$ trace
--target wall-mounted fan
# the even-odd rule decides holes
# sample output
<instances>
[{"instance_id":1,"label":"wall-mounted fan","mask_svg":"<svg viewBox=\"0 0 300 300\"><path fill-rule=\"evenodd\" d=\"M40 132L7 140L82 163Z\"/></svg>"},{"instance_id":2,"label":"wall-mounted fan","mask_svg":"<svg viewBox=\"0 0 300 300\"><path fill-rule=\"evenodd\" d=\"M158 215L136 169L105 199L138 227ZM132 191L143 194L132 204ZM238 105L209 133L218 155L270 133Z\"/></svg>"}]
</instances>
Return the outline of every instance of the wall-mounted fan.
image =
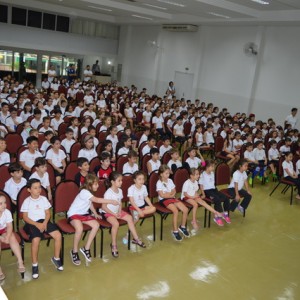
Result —
<instances>
[{"instance_id":1,"label":"wall-mounted fan","mask_svg":"<svg viewBox=\"0 0 300 300\"><path fill-rule=\"evenodd\" d=\"M251 42L247 43L244 47L244 53L248 56L254 56L258 55L258 47L255 43Z\"/></svg>"}]
</instances>

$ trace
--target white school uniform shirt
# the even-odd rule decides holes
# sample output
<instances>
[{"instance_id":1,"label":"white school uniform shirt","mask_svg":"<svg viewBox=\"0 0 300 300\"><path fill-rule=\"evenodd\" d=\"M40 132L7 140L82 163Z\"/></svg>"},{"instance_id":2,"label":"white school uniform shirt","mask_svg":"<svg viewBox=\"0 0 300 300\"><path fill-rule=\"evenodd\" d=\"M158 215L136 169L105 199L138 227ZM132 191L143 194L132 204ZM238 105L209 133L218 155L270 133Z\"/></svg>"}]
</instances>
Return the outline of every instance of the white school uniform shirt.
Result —
<instances>
[{"instance_id":1,"label":"white school uniform shirt","mask_svg":"<svg viewBox=\"0 0 300 300\"><path fill-rule=\"evenodd\" d=\"M163 123L164 121L162 116L159 117L155 116L152 118L152 124L156 124L156 129L162 129L163 127Z\"/></svg>"},{"instance_id":2,"label":"white school uniform shirt","mask_svg":"<svg viewBox=\"0 0 300 300\"><path fill-rule=\"evenodd\" d=\"M20 155L20 162L24 162L27 167L31 168L33 167L35 163L35 159L39 157L43 157L41 153L38 151L33 152L35 153L30 153L28 149L25 149Z\"/></svg>"},{"instance_id":3,"label":"white school uniform shirt","mask_svg":"<svg viewBox=\"0 0 300 300\"><path fill-rule=\"evenodd\" d=\"M10 116L10 114L8 111L6 115L2 114L4 113L0 111L0 122L3 124L5 124L6 119Z\"/></svg>"},{"instance_id":4,"label":"white school uniform shirt","mask_svg":"<svg viewBox=\"0 0 300 300\"><path fill-rule=\"evenodd\" d=\"M117 154L120 156L123 155L128 155L129 149L130 148L123 147L119 149Z\"/></svg>"},{"instance_id":5,"label":"white school uniform shirt","mask_svg":"<svg viewBox=\"0 0 300 300\"><path fill-rule=\"evenodd\" d=\"M172 146L170 145L167 147L166 148L163 144L159 149L159 153L161 158L162 158L164 154L172 149Z\"/></svg>"},{"instance_id":6,"label":"white school uniform shirt","mask_svg":"<svg viewBox=\"0 0 300 300\"><path fill-rule=\"evenodd\" d=\"M145 143L148 139L148 136L144 134L143 134L140 139L139 143L139 147L144 141Z\"/></svg>"},{"instance_id":7,"label":"white school uniform shirt","mask_svg":"<svg viewBox=\"0 0 300 300\"><path fill-rule=\"evenodd\" d=\"M128 118L132 119L134 116L133 109L134 108L130 107L129 108L124 110L127 114L127 118Z\"/></svg>"},{"instance_id":8,"label":"white school uniform shirt","mask_svg":"<svg viewBox=\"0 0 300 300\"><path fill-rule=\"evenodd\" d=\"M187 193L189 197L190 196L192 197L196 195L197 191L199 190L199 186L197 181L193 182L189 179L185 181L182 188L181 199L183 199L185 198L184 193Z\"/></svg>"},{"instance_id":9,"label":"white school uniform shirt","mask_svg":"<svg viewBox=\"0 0 300 300\"><path fill-rule=\"evenodd\" d=\"M105 193L103 199L115 200L119 202L119 205L117 205L107 204L107 208L112 212L115 214L117 214L123 198L123 194L121 189L119 187L118 192L119 193L115 193L110 187ZM106 212L102 210L101 210L101 212Z\"/></svg>"},{"instance_id":10,"label":"white school uniform shirt","mask_svg":"<svg viewBox=\"0 0 300 300\"><path fill-rule=\"evenodd\" d=\"M294 129L296 125L298 120L297 119L295 116L294 118L291 114L287 116L285 120L288 124L292 125L292 129Z\"/></svg>"},{"instance_id":11,"label":"white school uniform shirt","mask_svg":"<svg viewBox=\"0 0 300 300\"><path fill-rule=\"evenodd\" d=\"M60 149L59 149L58 153L55 153L52 148L47 152L46 157L47 161L49 158L52 162L52 164L59 168L63 166L62 164L62 160L66 159L66 155L64 151Z\"/></svg>"},{"instance_id":12,"label":"white school uniform shirt","mask_svg":"<svg viewBox=\"0 0 300 300\"><path fill-rule=\"evenodd\" d=\"M132 166L129 165L129 162L125 163L123 166L123 170L122 174L127 174L125 173L134 174L137 170L138 172L138 165L136 163Z\"/></svg>"},{"instance_id":13,"label":"white school uniform shirt","mask_svg":"<svg viewBox=\"0 0 300 300\"><path fill-rule=\"evenodd\" d=\"M49 143L46 139L42 144L40 150L44 152L44 157L46 154L46 152L49 147L50 145L51 147L51 143Z\"/></svg>"},{"instance_id":14,"label":"white school uniform shirt","mask_svg":"<svg viewBox=\"0 0 300 300\"><path fill-rule=\"evenodd\" d=\"M118 132L126 130L125 129L125 127L120 124L117 126L117 130Z\"/></svg>"},{"instance_id":15,"label":"white school uniform shirt","mask_svg":"<svg viewBox=\"0 0 300 300\"><path fill-rule=\"evenodd\" d=\"M226 140L227 135L227 132L223 130L223 132L222 130L220 134L224 140L225 138Z\"/></svg>"},{"instance_id":16,"label":"white school uniform shirt","mask_svg":"<svg viewBox=\"0 0 300 300\"><path fill-rule=\"evenodd\" d=\"M153 149L148 146L150 145L145 145L147 146L144 146L142 150L142 154L143 156L150 153L150 150ZM154 146L155 148L157 147L155 146Z\"/></svg>"},{"instance_id":17,"label":"white school uniform shirt","mask_svg":"<svg viewBox=\"0 0 300 300\"><path fill-rule=\"evenodd\" d=\"M48 70L48 79L47 79L51 84L52 82L54 78L55 77L49 77L49 75L54 76L56 76L56 71L54 70ZM52 85L51 86L53 89Z\"/></svg>"},{"instance_id":18,"label":"white school uniform shirt","mask_svg":"<svg viewBox=\"0 0 300 300\"><path fill-rule=\"evenodd\" d=\"M209 175L205 170L201 175L199 179L199 184L202 185L204 190L216 189L215 188L215 177L214 172L211 172Z\"/></svg>"},{"instance_id":19,"label":"white school uniform shirt","mask_svg":"<svg viewBox=\"0 0 300 300\"><path fill-rule=\"evenodd\" d=\"M107 131L108 130L107 126L103 125L101 126L99 131Z\"/></svg>"},{"instance_id":20,"label":"white school uniform shirt","mask_svg":"<svg viewBox=\"0 0 300 300\"><path fill-rule=\"evenodd\" d=\"M86 95L85 95L83 99L86 105L91 104L89 103L94 103L94 99L93 96L89 95L90 96Z\"/></svg>"},{"instance_id":21,"label":"white school uniform shirt","mask_svg":"<svg viewBox=\"0 0 300 300\"><path fill-rule=\"evenodd\" d=\"M260 160L265 160L266 156L265 151L264 149L258 150L260 149L256 148L253 151L253 152L255 159L255 160L259 161Z\"/></svg>"},{"instance_id":22,"label":"white school uniform shirt","mask_svg":"<svg viewBox=\"0 0 300 300\"><path fill-rule=\"evenodd\" d=\"M91 150L87 149L84 148L79 151L78 157L84 157L88 159L89 161L90 162L93 158L98 156L97 152L96 152L95 148L89 149Z\"/></svg>"},{"instance_id":23,"label":"white school uniform shirt","mask_svg":"<svg viewBox=\"0 0 300 300\"><path fill-rule=\"evenodd\" d=\"M240 149L241 148L237 149L236 146L242 146L243 145L243 141L240 139L239 141L235 139L233 141L233 151L239 151Z\"/></svg>"},{"instance_id":24,"label":"white school uniform shirt","mask_svg":"<svg viewBox=\"0 0 300 300\"><path fill-rule=\"evenodd\" d=\"M152 171L151 172L156 171L158 170L161 165L161 161L159 160L158 159L155 163L151 158L148 162L150 163ZM149 172L148 173L150 176L150 172Z\"/></svg>"},{"instance_id":25,"label":"white school uniform shirt","mask_svg":"<svg viewBox=\"0 0 300 300\"><path fill-rule=\"evenodd\" d=\"M250 151L246 150L244 153L244 158L250 161L251 162L255 162L256 158L255 160L255 156L254 151Z\"/></svg>"},{"instance_id":26,"label":"white school uniform shirt","mask_svg":"<svg viewBox=\"0 0 300 300\"><path fill-rule=\"evenodd\" d=\"M218 124L215 124L214 122L212 123L213 129L213 133L216 134L217 134L218 130L221 126L218 122Z\"/></svg>"},{"instance_id":27,"label":"white school uniform shirt","mask_svg":"<svg viewBox=\"0 0 300 300\"><path fill-rule=\"evenodd\" d=\"M172 165L175 164L177 168L181 168L182 166L182 162L179 160L175 161L171 159L172 160L169 160L168 164L167 164L170 169L172 169Z\"/></svg>"},{"instance_id":28,"label":"white school uniform shirt","mask_svg":"<svg viewBox=\"0 0 300 300\"><path fill-rule=\"evenodd\" d=\"M2 214L0 218L0 230L2 230L6 228L8 223L12 223L13 221L12 215L10 211L7 209L5 209Z\"/></svg>"},{"instance_id":29,"label":"white school uniform shirt","mask_svg":"<svg viewBox=\"0 0 300 300\"><path fill-rule=\"evenodd\" d=\"M182 136L184 131L184 126L182 125L176 124L173 128L173 129L175 132L175 137L179 135Z\"/></svg>"},{"instance_id":30,"label":"white school uniform shirt","mask_svg":"<svg viewBox=\"0 0 300 300\"><path fill-rule=\"evenodd\" d=\"M290 152L290 148L288 145L288 147L284 145L282 146L281 146L279 150L281 153Z\"/></svg>"},{"instance_id":31,"label":"white school uniform shirt","mask_svg":"<svg viewBox=\"0 0 300 300\"><path fill-rule=\"evenodd\" d=\"M89 210L92 202L93 194L89 191L86 189L82 189L79 193L75 198L70 207L67 213L68 218L69 218L74 215L85 215L89 213Z\"/></svg>"},{"instance_id":32,"label":"white school uniform shirt","mask_svg":"<svg viewBox=\"0 0 300 300\"><path fill-rule=\"evenodd\" d=\"M152 112L150 111L151 112L145 111L143 113L143 122L150 123L152 115Z\"/></svg>"},{"instance_id":33,"label":"white school uniform shirt","mask_svg":"<svg viewBox=\"0 0 300 300\"><path fill-rule=\"evenodd\" d=\"M203 138L203 134L201 133L196 133L196 144L197 146L201 146L204 142Z\"/></svg>"},{"instance_id":34,"label":"white school uniform shirt","mask_svg":"<svg viewBox=\"0 0 300 300\"><path fill-rule=\"evenodd\" d=\"M27 119L33 114L29 112L27 113L26 114L23 110L20 115L21 118L23 122L27 121Z\"/></svg>"},{"instance_id":35,"label":"white school uniform shirt","mask_svg":"<svg viewBox=\"0 0 300 300\"><path fill-rule=\"evenodd\" d=\"M79 118L81 113L84 108L84 107L75 106L77 107L74 109L75 113L75 115L78 119Z\"/></svg>"},{"instance_id":36,"label":"white school uniform shirt","mask_svg":"<svg viewBox=\"0 0 300 300\"><path fill-rule=\"evenodd\" d=\"M45 172L43 176L44 177L40 177L37 172L34 172L30 177L29 179L34 179L32 178L40 180L42 186L46 189L50 186L49 176L48 172Z\"/></svg>"},{"instance_id":37,"label":"white school uniform shirt","mask_svg":"<svg viewBox=\"0 0 300 300\"><path fill-rule=\"evenodd\" d=\"M10 156L7 152L3 152L1 153L0 154L0 165L7 163L10 163Z\"/></svg>"},{"instance_id":38,"label":"white school uniform shirt","mask_svg":"<svg viewBox=\"0 0 300 300\"><path fill-rule=\"evenodd\" d=\"M10 117L9 116L6 120L5 124L10 130L15 132L16 130L17 124L16 126L12 118ZM16 118L16 122L20 124L21 123L23 122L22 118L17 116Z\"/></svg>"},{"instance_id":39,"label":"white school uniform shirt","mask_svg":"<svg viewBox=\"0 0 300 300\"><path fill-rule=\"evenodd\" d=\"M201 162L201 159L197 157L194 157L193 159L189 157L186 159L186 163L188 163L191 169L192 168L196 168L196 169L200 166Z\"/></svg>"},{"instance_id":40,"label":"white school uniform shirt","mask_svg":"<svg viewBox=\"0 0 300 300\"><path fill-rule=\"evenodd\" d=\"M23 203L21 208L21 212L27 212L30 219L36 222L37 221L41 219L45 219L46 214L45 211L46 210L52 207L51 206L51 205L47 198L43 196L39 196L39 198L35 199L30 196L29 197L25 199Z\"/></svg>"},{"instance_id":41,"label":"white school uniform shirt","mask_svg":"<svg viewBox=\"0 0 300 300\"><path fill-rule=\"evenodd\" d=\"M86 81L87 81L91 80L93 73L91 70L86 70L88 69L84 70L84 76L85 74L84 79Z\"/></svg>"},{"instance_id":42,"label":"white school uniform shirt","mask_svg":"<svg viewBox=\"0 0 300 300\"><path fill-rule=\"evenodd\" d=\"M49 127L46 129L45 127L41 127L39 130L39 133L45 133L46 131L50 131L54 133L54 130L50 127Z\"/></svg>"},{"instance_id":43,"label":"white school uniform shirt","mask_svg":"<svg viewBox=\"0 0 300 300\"><path fill-rule=\"evenodd\" d=\"M208 132L207 130L206 135L206 143L209 144L214 144L215 140L214 142L213 132Z\"/></svg>"},{"instance_id":44,"label":"white school uniform shirt","mask_svg":"<svg viewBox=\"0 0 300 300\"><path fill-rule=\"evenodd\" d=\"M7 180L5 184L4 191L10 196L12 200L17 200L17 196L20 190L25 186L27 182L25 178L22 177L20 183L16 183L11 177L8 181Z\"/></svg>"},{"instance_id":45,"label":"white school uniform shirt","mask_svg":"<svg viewBox=\"0 0 300 300\"><path fill-rule=\"evenodd\" d=\"M145 198L148 197L148 192L146 186L144 185L139 189L137 188L135 184L134 184L130 186L128 190L128 197L133 197L133 199L135 203L138 207L145 205Z\"/></svg>"},{"instance_id":46,"label":"white school uniform shirt","mask_svg":"<svg viewBox=\"0 0 300 300\"><path fill-rule=\"evenodd\" d=\"M275 149L271 147L268 151L268 159L271 160L278 160L280 156L280 154L277 148L275 148Z\"/></svg>"},{"instance_id":47,"label":"white school uniform shirt","mask_svg":"<svg viewBox=\"0 0 300 300\"><path fill-rule=\"evenodd\" d=\"M296 164L296 175L299 176L300 172L300 159L299 159Z\"/></svg>"},{"instance_id":48,"label":"white school uniform shirt","mask_svg":"<svg viewBox=\"0 0 300 300\"><path fill-rule=\"evenodd\" d=\"M71 146L75 143L75 140L73 139L69 140L66 138L62 140L61 144L65 149L68 154L70 153Z\"/></svg>"},{"instance_id":49,"label":"white school uniform shirt","mask_svg":"<svg viewBox=\"0 0 300 300\"><path fill-rule=\"evenodd\" d=\"M88 132L88 128L84 126L83 126L80 131L81 132L81 136L82 135L87 132Z\"/></svg>"},{"instance_id":50,"label":"white school uniform shirt","mask_svg":"<svg viewBox=\"0 0 300 300\"><path fill-rule=\"evenodd\" d=\"M284 172L284 177L290 176L286 171L287 168L292 175L294 172L294 170L292 161L289 162L285 161L282 163L282 167Z\"/></svg>"},{"instance_id":51,"label":"white school uniform shirt","mask_svg":"<svg viewBox=\"0 0 300 300\"><path fill-rule=\"evenodd\" d=\"M21 132L21 136L23 139L23 145L26 145L27 143L27 139L30 135L28 130L24 129L26 130L24 130Z\"/></svg>"},{"instance_id":52,"label":"white school uniform shirt","mask_svg":"<svg viewBox=\"0 0 300 300\"><path fill-rule=\"evenodd\" d=\"M102 100L98 100L96 104L99 108L105 108L106 107L106 103L105 99L100 99Z\"/></svg>"},{"instance_id":53,"label":"white school uniform shirt","mask_svg":"<svg viewBox=\"0 0 300 300\"><path fill-rule=\"evenodd\" d=\"M40 120L38 120L34 118L33 118L30 124L32 128L37 129L40 124L42 124L43 121L41 117Z\"/></svg>"},{"instance_id":54,"label":"white school uniform shirt","mask_svg":"<svg viewBox=\"0 0 300 300\"><path fill-rule=\"evenodd\" d=\"M87 111L84 113L84 116L91 116L93 119L94 121L96 118L96 113L92 111L93 112Z\"/></svg>"},{"instance_id":55,"label":"white school uniform shirt","mask_svg":"<svg viewBox=\"0 0 300 300\"><path fill-rule=\"evenodd\" d=\"M175 187L174 182L170 179L169 178L167 182L163 182L160 180L157 181L156 188L157 191L161 191L165 193L168 193L172 191ZM159 200L160 201L164 199L163 197L158 196Z\"/></svg>"},{"instance_id":56,"label":"white school uniform shirt","mask_svg":"<svg viewBox=\"0 0 300 300\"><path fill-rule=\"evenodd\" d=\"M243 188L245 181L248 177L246 172L245 171L242 173L238 170L234 172L232 179L228 187L229 188L235 188L235 183L238 183L238 190L241 190Z\"/></svg>"},{"instance_id":57,"label":"white school uniform shirt","mask_svg":"<svg viewBox=\"0 0 300 300\"><path fill-rule=\"evenodd\" d=\"M74 134L74 138L77 139L78 135L78 127L74 127L71 126L67 128L71 128L73 130Z\"/></svg>"},{"instance_id":58,"label":"white school uniform shirt","mask_svg":"<svg viewBox=\"0 0 300 300\"><path fill-rule=\"evenodd\" d=\"M107 136L106 139L106 140L110 140L112 143L113 152L114 154L116 153L116 149L118 141L118 139L117 135L114 136L114 138L111 134Z\"/></svg>"},{"instance_id":59,"label":"white school uniform shirt","mask_svg":"<svg viewBox=\"0 0 300 300\"><path fill-rule=\"evenodd\" d=\"M53 129L57 131L60 124L63 123L63 119L61 118L58 120L57 121L54 117L51 121L51 125L53 128Z\"/></svg>"}]
</instances>

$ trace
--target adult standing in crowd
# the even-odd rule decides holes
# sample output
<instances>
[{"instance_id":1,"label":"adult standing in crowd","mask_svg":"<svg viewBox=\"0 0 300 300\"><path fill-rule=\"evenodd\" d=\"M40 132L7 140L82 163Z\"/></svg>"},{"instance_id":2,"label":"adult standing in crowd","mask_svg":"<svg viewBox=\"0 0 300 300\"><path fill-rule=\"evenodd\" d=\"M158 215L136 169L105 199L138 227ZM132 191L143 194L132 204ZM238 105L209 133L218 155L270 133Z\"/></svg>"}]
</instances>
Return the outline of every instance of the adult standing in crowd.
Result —
<instances>
[{"instance_id":1,"label":"adult standing in crowd","mask_svg":"<svg viewBox=\"0 0 300 300\"><path fill-rule=\"evenodd\" d=\"M292 108L291 113L291 114L286 117L285 121L285 125L289 124L293 127L291 128L294 129L296 128L296 125L298 121L297 117L296 117L298 109L296 108Z\"/></svg>"},{"instance_id":2,"label":"adult standing in crowd","mask_svg":"<svg viewBox=\"0 0 300 300\"><path fill-rule=\"evenodd\" d=\"M93 72L90 70L90 66L88 65L87 65L84 71L83 78L84 76L83 80L87 82L88 81L92 79Z\"/></svg>"},{"instance_id":3,"label":"adult standing in crowd","mask_svg":"<svg viewBox=\"0 0 300 300\"><path fill-rule=\"evenodd\" d=\"M98 63L100 61L96 60L95 64L93 64L92 69L92 73L95 75L100 75L100 67Z\"/></svg>"},{"instance_id":4,"label":"adult standing in crowd","mask_svg":"<svg viewBox=\"0 0 300 300\"><path fill-rule=\"evenodd\" d=\"M69 68L68 69L68 81L69 83L73 81L77 76L75 68L75 65L74 64L70 64Z\"/></svg>"},{"instance_id":5,"label":"adult standing in crowd","mask_svg":"<svg viewBox=\"0 0 300 300\"><path fill-rule=\"evenodd\" d=\"M175 88L174 83L175 82L171 81L170 80L168 88L166 92L167 98L169 99L173 99L171 98L175 95L176 91Z\"/></svg>"},{"instance_id":6,"label":"adult standing in crowd","mask_svg":"<svg viewBox=\"0 0 300 300\"><path fill-rule=\"evenodd\" d=\"M57 75L55 70L54 65L50 65L50 68L48 70L48 79L47 81L51 84L53 80Z\"/></svg>"}]
</instances>

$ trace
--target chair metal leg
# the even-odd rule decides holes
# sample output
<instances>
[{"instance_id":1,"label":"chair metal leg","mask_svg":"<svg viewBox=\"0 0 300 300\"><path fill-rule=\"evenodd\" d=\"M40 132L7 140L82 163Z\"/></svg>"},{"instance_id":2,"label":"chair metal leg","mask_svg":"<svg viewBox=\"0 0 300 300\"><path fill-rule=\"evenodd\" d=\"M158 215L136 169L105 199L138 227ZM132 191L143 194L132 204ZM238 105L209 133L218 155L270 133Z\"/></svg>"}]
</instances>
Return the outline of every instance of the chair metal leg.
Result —
<instances>
[{"instance_id":1,"label":"chair metal leg","mask_svg":"<svg viewBox=\"0 0 300 300\"><path fill-rule=\"evenodd\" d=\"M294 191L293 186L291 186L291 194L290 201L290 205L292 205L293 199L293 189Z\"/></svg>"},{"instance_id":2,"label":"chair metal leg","mask_svg":"<svg viewBox=\"0 0 300 300\"><path fill-rule=\"evenodd\" d=\"M84 232L82 239L83 240L84 240L87 234L87 232L88 231Z\"/></svg>"},{"instance_id":3,"label":"chair metal leg","mask_svg":"<svg viewBox=\"0 0 300 300\"><path fill-rule=\"evenodd\" d=\"M128 250L130 250L131 244L131 233L129 229L128 231Z\"/></svg>"},{"instance_id":4,"label":"chair metal leg","mask_svg":"<svg viewBox=\"0 0 300 300\"><path fill-rule=\"evenodd\" d=\"M160 239L162 242L163 238L163 220L164 216L162 215L161 216L160 232Z\"/></svg>"},{"instance_id":5,"label":"chair metal leg","mask_svg":"<svg viewBox=\"0 0 300 300\"><path fill-rule=\"evenodd\" d=\"M103 237L104 233L102 228L100 226L100 233L101 231L100 238L100 257L102 260L103 254Z\"/></svg>"},{"instance_id":6,"label":"chair metal leg","mask_svg":"<svg viewBox=\"0 0 300 300\"><path fill-rule=\"evenodd\" d=\"M140 226L142 226L145 220L145 218L143 218L140 223Z\"/></svg>"},{"instance_id":7,"label":"chair metal leg","mask_svg":"<svg viewBox=\"0 0 300 300\"><path fill-rule=\"evenodd\" d=\"M272 195L279 186L281 184L280 180L279 182L272 191L269 195L269 196L273 196Z\"/></svg>"},{"instance_id":8,"label":"chair metal leg","mask_svg":"<svg viewBox=\"0 0 300 300\"><path fill-rule=\"evenodd\" d=\"M49 247L50 243L50 239L48 239L47 242L47 247Z\"/></svg>"},{"instance_id":9,"label":"chair metal leg","mask_svg":"<svg viewBox=\"0 0 300 300\"><path fill-rule=\"evenodd\" d=\"M208 211L208 228L210 228L211 222L211 213L212 212Z\"/></svg>"},{"instance_id":10,"label":"chair metal leg","mask_svg":"<svg viewBox=\"0 0 300 300\"><path fill-rule=\"evenodd\" d=\"M157 240L156 239L156 219L154 213L152 217L153 219L153 241Z\"/></svg>"},{"instance_id":11,"label":"chair metal leg","mask_svg":"<svg viewBox=\"0 0 300 300\"><path fill-rule=\"evenodd\" d=\"M96 256L96 236L95 236L93 244L93 249L94 247L93 251L94 249L94 259Z\"/></svg>"},{"instance_id":12,"label":"chair metal leg","mask_svg":"<svg viewBox=\"0 0 300 300\"><path fill-rule=\"evenodd\" d=\"M207 210L208 209L204 208L204 228L206 228L207 222Z\"/></svg>"}]
</instances>

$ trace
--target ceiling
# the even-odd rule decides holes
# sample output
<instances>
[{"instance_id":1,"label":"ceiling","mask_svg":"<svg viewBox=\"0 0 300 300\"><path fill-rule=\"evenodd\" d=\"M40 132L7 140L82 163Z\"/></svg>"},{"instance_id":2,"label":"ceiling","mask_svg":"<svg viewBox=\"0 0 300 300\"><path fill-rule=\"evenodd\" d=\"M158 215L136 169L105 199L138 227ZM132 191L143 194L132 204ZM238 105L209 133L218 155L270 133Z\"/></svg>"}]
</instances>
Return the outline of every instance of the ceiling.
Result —
<instances>
[{"instance_id":1,"label":"ceiling","mask_svg":"<svg viewBox=\"0 0 300 300\"><path fill-rule=\"evenodd\" d=\"M118 24L177 24L181 23L186 24L247 24L283 23L287 24L294 23L300 23L300 0L254 0L257 1L266 1L270 4L262 4L249 0L26 0L26 6L48 11L67 14L76 17L81 17ZM10 0L9 4L24 5L24 0ZM0 0L4 2L8 0Z\"/></svg>"}]
</instances>

